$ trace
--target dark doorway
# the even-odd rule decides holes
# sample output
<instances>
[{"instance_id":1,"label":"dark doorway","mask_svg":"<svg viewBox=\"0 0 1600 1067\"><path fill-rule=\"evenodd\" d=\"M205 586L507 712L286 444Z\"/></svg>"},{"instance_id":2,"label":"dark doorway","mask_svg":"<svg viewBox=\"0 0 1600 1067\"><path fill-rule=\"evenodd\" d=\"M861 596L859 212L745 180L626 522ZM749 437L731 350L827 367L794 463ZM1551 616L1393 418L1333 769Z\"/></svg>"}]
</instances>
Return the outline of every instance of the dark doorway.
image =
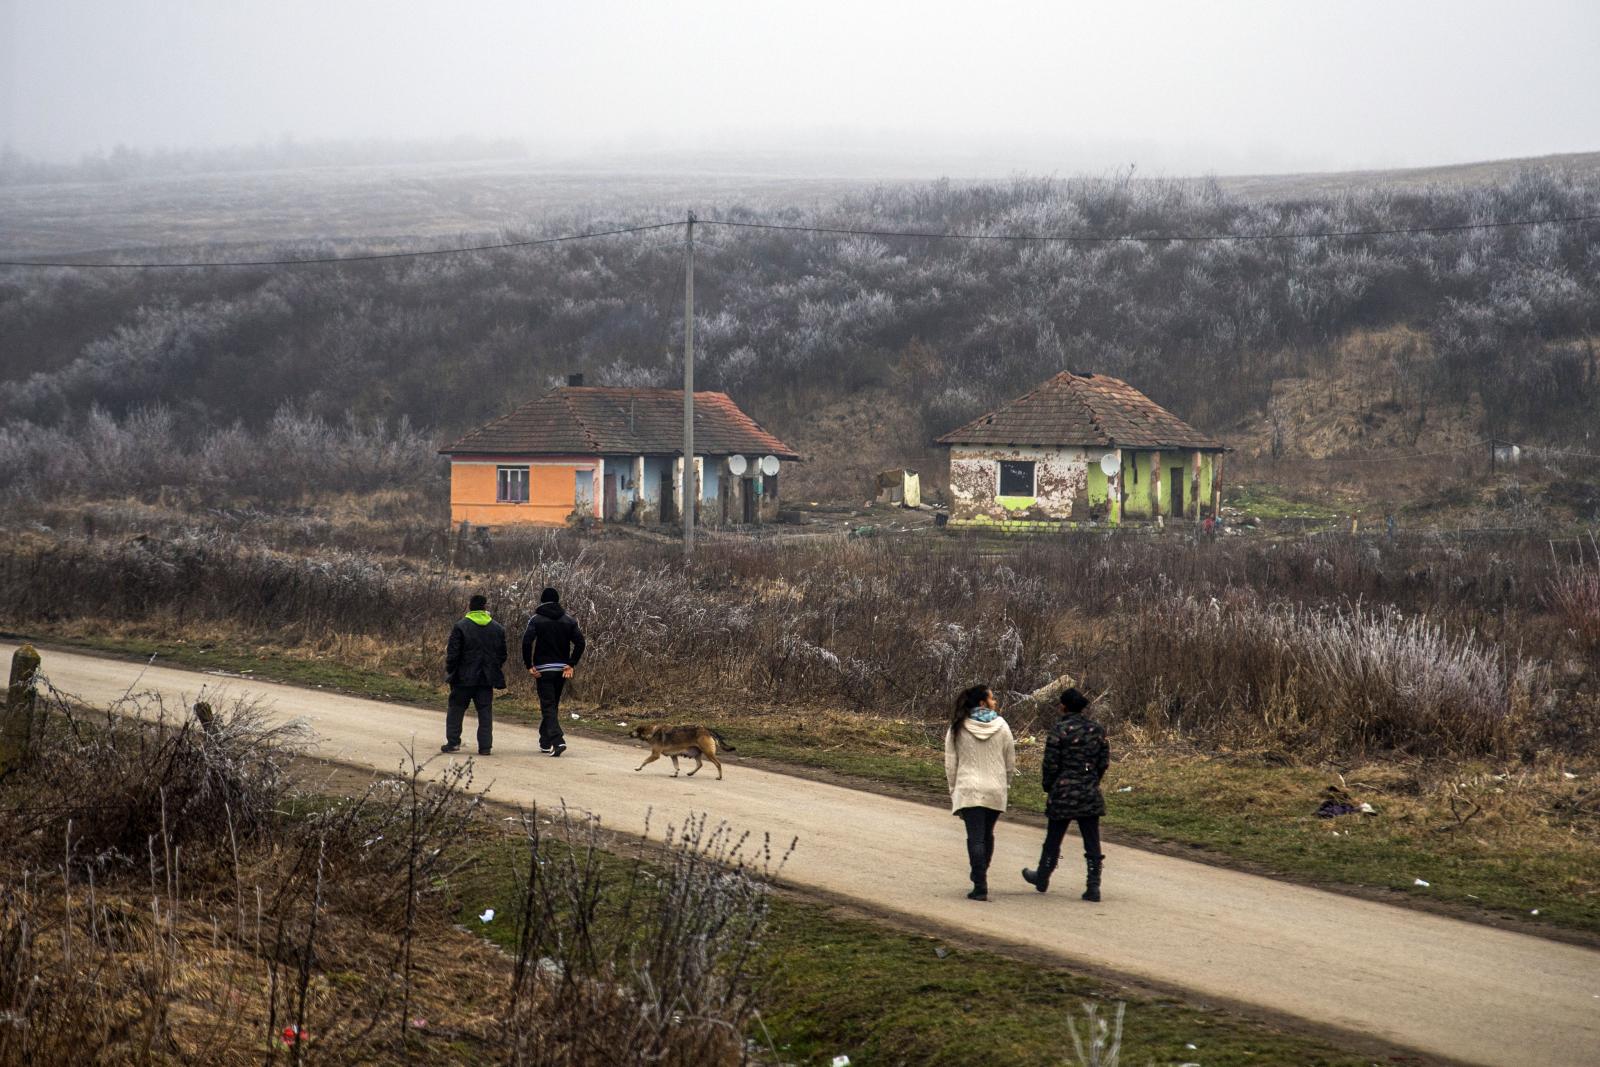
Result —
<instances>
[{"instance_id":1,"label":"dark doorway","mask_svg":"<svg viewBox=\"0 0 1600 1067\"><path fill-rule=\"evenodd\" d=\"M617 518L618 504L618 475L614 473L605 474L602 507L602 516L604 521L613 521Z\"/></svg>"},{"instance_id":2,"label":"dark doorway","mask_svg":"<svg viewBox=\"0 0 1600 1067\"><path fill-rule=\"evenodd\" d=\"M659 510L660 520L662 524L673 524L676 520L674 474L676 468L669 462L663 469L659 483L661 494Z\"/></svg>"},{"instance_id":3,"label":"dark doorway","mask_svg":"<svg viewBox=\"0 0 1600 1067\"><path fill-rule=\"evenodd\" d=\"M1170 469L1171 501L1170 517L1179 518L1184 517L1184 487L1181 468L1174 467Z\"/></svg>"},{"instance_id":4,"label":"dark doorway","mask_svg":"<svg viewBox=\"0 0 1600 1067\"><path fill-rule=\"evenodd\" d=\"M746 524L755 524L758 518L757 505L757 499L755 491L755 483L753 478L743 478L741 482L742 522Z\"/></svg>"}]
</instances>

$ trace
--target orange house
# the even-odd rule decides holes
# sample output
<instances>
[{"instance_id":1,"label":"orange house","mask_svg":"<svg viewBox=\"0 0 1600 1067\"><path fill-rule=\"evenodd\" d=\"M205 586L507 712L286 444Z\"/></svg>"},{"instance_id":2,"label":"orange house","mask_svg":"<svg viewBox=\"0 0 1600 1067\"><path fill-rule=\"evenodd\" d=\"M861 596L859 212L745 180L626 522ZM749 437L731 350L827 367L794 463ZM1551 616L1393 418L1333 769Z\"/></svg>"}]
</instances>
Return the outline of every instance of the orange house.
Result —
<instances>
[{"instance_id":1,"label":"orange house","mask_svg":"<svg viewBox=\"0 0 1600 1067\"><path fill-rule=\"evenodd\" d=\"M440 452L450 457L452 522L487 526L528 525L562 526L576 521L680 523L684 508L685 465L682 451L683 395L679 390L585 387L577 377L574 384L554 390L473 431ZM697 524L761 523L776 518L780 463L799 459L798 454L751 419L723 392L695 392L695 457L691 467Z\"/></svg>"}]
</instances>

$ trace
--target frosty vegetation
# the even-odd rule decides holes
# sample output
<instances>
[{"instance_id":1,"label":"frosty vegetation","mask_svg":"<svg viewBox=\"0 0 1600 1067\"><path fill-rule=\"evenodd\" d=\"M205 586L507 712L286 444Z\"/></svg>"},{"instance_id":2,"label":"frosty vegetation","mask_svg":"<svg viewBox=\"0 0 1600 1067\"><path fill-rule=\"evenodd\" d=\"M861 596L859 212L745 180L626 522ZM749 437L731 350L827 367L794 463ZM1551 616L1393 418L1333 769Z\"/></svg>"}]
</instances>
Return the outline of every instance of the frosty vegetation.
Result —
<instances>
[{"instance_id":1,"label":"frosty vegetation","mask_svg":"<svg viewBox=\"0 0 1600 1067\"><path fill-rule=\"evenodd\" d=\"M1422 410L1482 393L1490 433L1529 428L1546 437L1593 419L1600 392L1592 340L1600 288L1592 225L1548 225L1438 234L1396 234L1329 240L1068 244L880 238L704 226L697 269L699 382L728 391L781 433L822 403L865 387L895 385L929 431L948 427L1064 368L1093 369L1135 380L1158 401L1204 426L1264 407L1276 379L1312 372L1350 332L1402 324L1422 330L1431 344L1396 372ZM7 380L0 384L0 419L11 420L11 438L49 427L76 434L96 404L115 420L161 418L136 411L164 405L189 454L204 436L236 424L262 431L284 405L342 426L345 416L406 418L432 435L454 432L502 411L507 397L533 395L575 370L595 383L670 384L681 349L682 234L669 231L534 249L307 269L168 272L0 271L0 334L7 338ZM1208 182L1085 179L889 185L816 207L757 211L725 203L702 213L733 220L916 230L1089 236L1364 231L1589 214L1600 211L1600 181L1531 170L1495 186L1354 193L1320 201L1263 202L1234 197ZM661 220L658 210L552 218L530 236ZM228 248L226 256L330 254L331 246Z\"/></svg>"},{"instance_id":2,"label":"frosty vegetation","mask_svg":"<svg viewBox=\"0 0 1600 1067\"><path fill-rule=\"evenodd\" d=\"M1013 700L1067 674L1107 693L1104 710L1112 722L1212 746L1242 746L1313 758L1387 752L1421 757L1520 756L1581 751L1600 740L1600 642L1570 625L1569 603L1587 604L1594 562L1557 565L1547 540L1530 540L1465 549L1420 539L1384 545L1343 541L1194 545L1138 539L1026 545L1002 556L962 542L827 542L783 547L713 542L687 571L677 549L545 533L503 539L458 558L471 575L418 558L355 550L284 550L260 541L270 526L239 532L193 528L133 539L117 536L114 512L97 519L98 536L22 535L0 559L0 621L152 627L162 634L224 632L323 651L363 642L385 649L385 667L429 683L437 681L439 632L473 590L486 589L500 619L526 619L545 584L557 585L591 637L584 699L624 707L699 700L708 693L755 708L825 707L939 725L950 694L980 678Z\"/></svg>"}]
</instances>

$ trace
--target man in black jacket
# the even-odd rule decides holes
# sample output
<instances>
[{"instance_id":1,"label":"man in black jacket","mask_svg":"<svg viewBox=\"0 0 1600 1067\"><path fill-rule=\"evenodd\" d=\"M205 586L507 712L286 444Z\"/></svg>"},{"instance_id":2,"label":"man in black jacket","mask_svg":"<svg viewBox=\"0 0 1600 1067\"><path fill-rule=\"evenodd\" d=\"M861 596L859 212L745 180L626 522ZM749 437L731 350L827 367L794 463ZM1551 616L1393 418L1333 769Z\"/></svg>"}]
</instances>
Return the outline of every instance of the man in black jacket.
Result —
<instances>
[{"instance_id":1,"label":"man in black jacket","mask_svg":"<svg viewBox=\"0 0 1600 1067\"><path fill-rule=\"evenodd\" d=\"M476 707L478 751L480 755L489 755L492 747L492 712L493 690L506 688L503 666L508 657L505 629L486 611L486 596L472 595L467 615L456 623L450 634L446 656L446 679L450 686L446 727L447 738L440 750L447 753L459 751L465 710L470 701Z\"/></svg>"},{"instance_id":2,"label":"man in black jacket","mask_svg":"<svg viewBox=\"0 0 1600 1067\"><path fill-rule=\"evenodd\" d=\"M522 659L530 674L534 676L541 709L540 749L558 758L566 749L559 716L559 704L565 681L571 678L583 654L586 642L577 621L561 607L558 590L546 587L542 592L540 604L528 622L522 640Z\"/></svg>"}]
</instances>

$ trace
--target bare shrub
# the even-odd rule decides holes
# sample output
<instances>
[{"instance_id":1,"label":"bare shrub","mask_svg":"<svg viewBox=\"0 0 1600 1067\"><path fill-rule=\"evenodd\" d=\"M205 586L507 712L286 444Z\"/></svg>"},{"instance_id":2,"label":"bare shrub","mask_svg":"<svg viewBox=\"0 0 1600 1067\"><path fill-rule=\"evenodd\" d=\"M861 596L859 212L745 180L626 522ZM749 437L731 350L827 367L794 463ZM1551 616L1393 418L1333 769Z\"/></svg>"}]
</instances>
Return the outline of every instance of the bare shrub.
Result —
<instances>
[{"instance_id":1,"label":"bare shrub","mask_svg":"<svg viewBox=\"0 0 1600 1067\"><path fill-rule=\"evenodd\" d=\"M187 712L167 709L156 695L130 694L105 711L84 711L79 703L51 687L40 740L42 755L28 771L26 791L17 793L13 803L0 803L0 831L19 860L36 864L56 861L65 846L67 861L78 868L143 865L151 838L165 838L173 846L213 850L232 835L247 839L268 829L288 790L284 769L302 732L294 725L274 725L252 704L238 702L213 714L208 727Z\"/></svg>"},{"instance_id":2,"label":"bare shrub","mask_svg":"<svg viewBox=\"0 0 1600 1067\"><path fill-rule=\"evenodd\" d=\"M547 831L536 810L525 819L527 854L512 997L507 1023L513 1064L570 1067L609 1065L621 1059L667 1065L742 1064L748 1060L745 1032L755 1023L763 977L758 958L759 935L768 911L767 882L788 855L774 856L767 840L749 852L750 841L723 825L709 826L703 815L666 830L666 862L657 875L641 853L618 875L602 860L600 831L595 819L575 817L564 808Z\"/></svg>"},{"instance_id":3,"label":"bare shrub","mask_svg":"<svg viewBox=\"0 0 1600 1067\"><path fill-rule=\"evenodd\" d=\"M415 430L403 416L394 423L350 417L336 424L285 404L260 432L239 425L189 431L168 408L135 408L120 420L96 405L81 416L46 426L20 421L0 425L0 499L37 501L178 494L193 504L247 498L277 503L297 501L311 492L407 488L437 496L446 484L434 440Z\"/></svg>"},{"instance_id":4,"label":"bare shrub","mask_svg":"<svg viewBox=\"0 0 1600 1067\"><path fill-rule=\"evenodd\" d=\"M1591 649L1600 650L1600 543L1591 538L1594 558L1592 562L1586 560L1570 566L1561 567L1550 581L1549 596L1553 608L1563 624Z\"/></svg>"}]
</instances>

